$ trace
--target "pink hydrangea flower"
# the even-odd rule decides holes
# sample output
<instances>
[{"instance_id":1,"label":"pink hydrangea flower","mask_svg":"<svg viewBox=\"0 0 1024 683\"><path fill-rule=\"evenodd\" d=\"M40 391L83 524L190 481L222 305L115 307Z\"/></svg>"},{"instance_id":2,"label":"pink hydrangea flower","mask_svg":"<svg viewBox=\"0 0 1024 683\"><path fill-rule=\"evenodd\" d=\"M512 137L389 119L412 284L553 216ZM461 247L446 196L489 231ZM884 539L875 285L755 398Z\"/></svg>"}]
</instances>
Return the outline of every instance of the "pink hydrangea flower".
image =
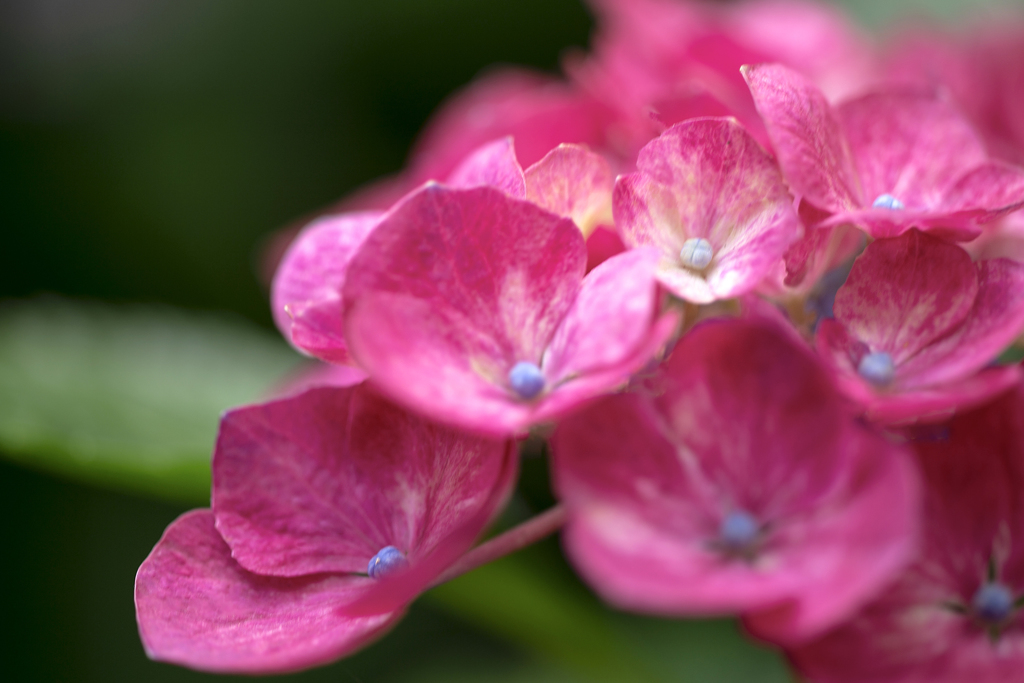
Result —
<instances>
[{"instance_id":1,"label":"pink hydrangea flower","mask_svg":"<svg viewBox=\"0 0 1024 683\"><path fill-rule=\"evenodd\" d=\"M283 334L301 352L335 364L353 364L344 338L342 293L349 263L368 235L385 216L385 212L356 212L322 217L312 222L302 230L285 253L272 283L271 306L275 321ZM613 180L608 162L595 153L579 145L560 145L524 171L518 161L512 138L502 138L485 144L474 150L446 177L445 184L457 188L492 187L573 220L586 237L599 226L611 223L611 204ZM598 249L614 250L601 243Z\"/></svg>"},{"instance_id":2,"label":"pink hydrangea flower","mask_svg":"<svg viewBox=\"0 0 1024 683\"><path fill-rule=\"evenodd\" d=\"M960 683L1004 683L1021 680L1024 669L1024 617L1020 610L1024 589L1024 397L1019 387L985 408L955 417L944 434L914 444L924 481L923 543L916 561L883 593L848 622L814 642L790 652L792 660L807 679L822 683Z\"/></svg>"},{"instance_id":3,"label":"pink hydrangea flower","mask_svg":"<svg viewBox=\"0 0 1024 683\"><path fill-rule=\"evenodd\" d=\"M610 602L625 608L669 615L707 615L741 613L756 634L781 642L804 641L840 623L874 595L910 560L917 522L918 488L913 466L902 451L856 423L825 369L789 334L767 321L722 320L703 323L683 338L648 387L650 393L614 395L563 421L553 437L555 488L567 509L566 551L583 576Z\"/></svg>"},{"instance_id":4,"label":"pink hydrangea flower","mask_svg":"<svg viewBox=\"0 0 1024 683\"><path fill-rule=\"evenodd\" d=\"M948 416L953 410L982 403L1017 381L1021 370L1014 366L982 370L1024 329L1024 265L1005 258L972 263L965 250L913 229L900 237L872 242L854 264L846 283L837 291L834 309L835 319L823 321L818 330L817 342L820 353L838 369L843 389L864 406L869 418L885 422L902 422Z\"/></svg>"},{"instance_id":5,"label":"pink hydrangea flower","mask_svg":"<svg viewBox=\"0 0 1024 683\"><path fill-rule=\"evenodd\" d=\"M431 424L388 403L363 384L352 388L317 388L295 397L233 410L224 416L214 453L212 510L194 510L174 521L139 570L136 582L136 606L141 638L150 657L208 671L263 674L294 670L325 663L359 648L394 625L411 599L471 546L477 534L502 505L515 482L518 458L513 443L479 438Z\"/></svg>"},{"instance_id":6,"label":"pink hydrangea flower","mask_svg":"<svg viewBox=\"0 0 1024 683\"><path fill-rule=\"evenodd\" d=\"M970 239L980 233L979 225L1024 205L1024 170L999 161L990 160L979 135L951 104L935 94L906 91L879 91L831 107L819 89L797 72L774 63L744 68L744 73L771 138L787 181L795 194L829 215L820 225L827 227L851 222L877 238L895 236L912 227L941 232L956 239Z\"/></svg>"},{"instance_id":7,"label":"pink hydrangea flower","mask_svg":"<svg viewBox=\"0 0 1024 683\"><path fill-rule=\"evenodd\" d=\"M868 44L847 19L834 9L817 3L790 1L754 1L728 5L676 0L591 0L599 23L592 56L569 63L569 74L595 97L621 112L622 126L641 145L665 127L693 117L735 115L763 145L770 143L738 69L744 64L777 60L801 71L835 95L859 86L867 74L871 56Z\"/></svg>"},{"instance_id":8,"label":"pink hydrangea flower","mask_svg":"<svg viewBox=\"0 0 1024 683\"><path fill-rule=\"evenodd\" d=\"M581 402L622 385L663 346L676 324L675 313L659 314L660 296L653 272L657 254L642 249L610 258L584 278L586 250L582 233L571 221L487 187L464 190L428 185L402 202L375 229L349 267L345 291L345 330L349 350L375 383L398 402L441 421L488 433L513 433L563 414Z\"/></svg>"},{"instance_id":9,"label":"pink hydrangea flower","mask_svg":"<svg viewBox=\"0 0 1024 683\"><path fill-rule=\"evenodd\" d=\"M677 124L642 149L637 161L638 173L618 178L613 202L616 225L628 247L650 246L658 249L661 255L657 273L659 281L680 298L700 304L741 295L754 290L781 260L788 247L801 236L802 229L780 170L763 148L733 119L696 119Z\"/></svg>"}]
</instances>

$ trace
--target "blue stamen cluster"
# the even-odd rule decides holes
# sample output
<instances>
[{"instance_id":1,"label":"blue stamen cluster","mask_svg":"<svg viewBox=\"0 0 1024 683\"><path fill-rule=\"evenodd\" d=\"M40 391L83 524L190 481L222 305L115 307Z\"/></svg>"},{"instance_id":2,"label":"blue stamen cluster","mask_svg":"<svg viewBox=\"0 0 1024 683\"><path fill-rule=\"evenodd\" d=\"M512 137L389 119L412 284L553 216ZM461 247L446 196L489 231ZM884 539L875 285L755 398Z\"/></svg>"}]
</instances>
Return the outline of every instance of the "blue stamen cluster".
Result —
<instances>
[{"instance_id":1,"label":"blue stamen cluster","mask_svg":"<svg viewBox=\"0 0 1024 683\"><path fill-rule=\"evenodd\" d=\"M404 567L408 564L404 554L395 547L389 545L381 549L369 562L367 572L370 578L379 579L391 574Z\"/></svg>"},{"instance_id":2,"label":"blue stamen cluster","mask_svg":"<svg viewBox=\"0 0 1024 683\"><path fill-rule=\"evenodd\" d=\"M514 393L520 398L526 400L533 399L542 392L545 386L545 379L541 370L536 364L526 361L520 361L513 366L508 375L508 383Z\"/></svg>"}]
</instances>

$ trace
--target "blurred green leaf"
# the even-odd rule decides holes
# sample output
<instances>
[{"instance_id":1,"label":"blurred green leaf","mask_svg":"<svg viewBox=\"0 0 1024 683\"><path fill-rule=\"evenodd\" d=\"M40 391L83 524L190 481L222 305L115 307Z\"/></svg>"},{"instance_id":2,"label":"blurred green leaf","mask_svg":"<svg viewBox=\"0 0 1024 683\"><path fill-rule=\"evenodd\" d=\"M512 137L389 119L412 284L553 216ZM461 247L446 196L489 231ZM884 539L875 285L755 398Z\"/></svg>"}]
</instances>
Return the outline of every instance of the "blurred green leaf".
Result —
<instances>
[{"instance_id":1,"label":"blurred green leaf","mask_svg":"<svg viewBox=\"0 0 1024 683\"><path fill-rule=\"evenodd\" d=\"M793 680L780 654L745 637L732 620L671 620L614 612L569 577L535 547L482 567L434 589L424 597L433 605L458 616L474 626L522 647L538 659L558 666L577 677L560 680L608 683L675 681L682 683L787 683ZM514 672L500 680L520 681Z\"/></svg>"},{"instance_id":2,"label":"blurred green leaf","mask_svg":"<svg viewBox=\"0 0 1024 683\"><path fill-rule=\"evenodd\" d=\"M300 357L274 336L240 320L153 306L115 306L47 299L0 305L0 452L21 463L104 486L190 503L209 501L209 462L220 413L230 407L258 400L296 364Z\"/></svg>"}]
</instances>

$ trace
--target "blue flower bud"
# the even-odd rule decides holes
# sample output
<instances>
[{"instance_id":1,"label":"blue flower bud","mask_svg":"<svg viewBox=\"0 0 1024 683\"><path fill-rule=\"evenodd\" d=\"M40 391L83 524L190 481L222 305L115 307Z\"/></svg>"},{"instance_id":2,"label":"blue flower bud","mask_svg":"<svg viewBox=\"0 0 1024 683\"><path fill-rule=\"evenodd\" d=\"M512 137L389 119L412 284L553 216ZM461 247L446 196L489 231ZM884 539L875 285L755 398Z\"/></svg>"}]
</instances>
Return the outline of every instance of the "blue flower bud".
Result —
<instances>
[{"instance_id":1,"label":"blue flower bud","mask_svg":"<svg viewBox=\"0 0 1024 683\"><path fill-rule=\"evenodd\" d=\"M736 510L727 514L721 522L719 530L719 542L724 549L731 551L741 551L749 549L755 542L761 530L761 524L750 514L740 510Z\"/></svg>"},{"instance_id":2,"label":"blue flower bud","mask_svg":"<svg viewBox=\"0 0 1024 683\"><path fill-rule=\"evenodd\" d=\"M892 210L901 210L905 208L905 205L897 198L889 194L883 194L874 200L872 206L875 208L882 208Z\"/></svg>"},{"instance_id":3,"label":"blue flower bud","mask_svg":"<svg viewBox=\"0 0 1024 683\"><path fill-rule=\"evenodd\" d=\"M710 264L714 256L714 251L712 245L707 239L701 238L690 238L685 241L680 252L680 260L685 267L697 270L703 270Z\"/></svg>"},{"instance_id":4,"label":"blue flower bud","mask_svg":"<svg viewBox=\"0 0 1024 683\"><path fill-rule=\"evenodd\" d=\"M872 352L867 354L863 357L858 365L857 371L860 376L872 384L879 386L883 386L891 382L894 376L895 370L893 359L889 353L885 352Z\"/></svg>"},{"instance_id":5,"label":"blue flower bud","mask_svg":"<svg viewBox=\"0 0 1024 683\"><path fill-rule=\"evenodd\" d=\"M389 545L381 549L369 562L367 572L370 578L378 579L386 576L408 565L405 555L395 547Z\"/></svg>"},{"instance_id":6,"label":"blue flower bud","mask_svg":"<svg viewBox=\"0 0 1024 683\"><path fill-rule=\"evenodd\" d=\"M975 594L972 600L972 607L975 615L981 620L991 624L997 624L1009 617L1014 608L1014 597L1008 588L1000 583L990 582L981 586Z\"/></svg>"},{"instance_id":7,"label":"blue flower bud","mask_svg":"<svg viewBox=\"0 0 1024 683\"><path fill-rule=\"evenodd\" d=\"M545 386L545 379L541 370L536 364L525 361L520 361L513 366L508 375L508 381L511 388L518 397L525 400L532 399L541 393Z\"/></svg>"}]
</instances>

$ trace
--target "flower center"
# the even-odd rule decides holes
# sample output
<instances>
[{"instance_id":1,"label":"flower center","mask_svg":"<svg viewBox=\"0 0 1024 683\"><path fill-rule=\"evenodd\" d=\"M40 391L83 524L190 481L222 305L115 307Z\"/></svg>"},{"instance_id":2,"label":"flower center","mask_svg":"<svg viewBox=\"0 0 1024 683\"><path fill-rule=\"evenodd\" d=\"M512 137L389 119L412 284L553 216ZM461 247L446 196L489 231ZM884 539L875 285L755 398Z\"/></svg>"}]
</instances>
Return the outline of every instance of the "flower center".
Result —
<instances>
[{"instance_id":1,"label":"flower center","mask_svg":"<svg viewBox=\"0 0 1024 683\"><path fill-rule=\"evenodd\" d=\"M1002 584L995 582L990 582L981 586L975 594L971 603L975 617L989 624L997 624L1002 622L1010 615L1014 608L1014 597L1008 588Z\"/></svg>"},{"instance_id":2,"label":"flower center","mask_svg":"<svg viewBox=\"0 0 1024 683\"><path fill-rule=\"evenodd\" d=\"M370 578L377 579L383 578L408 565L405 555L395 547L389 545L381 549L369 562L367 572Z\"/></svg>"},{"instance_id":3,"label":"flower center","mask_svg":"<svg viewBox=\"0 0 1024 683\"><path fill-rule=\"evenodd\" d=\"M882 208L892 210L901 210L905 208L905 205L898 199L892 195L886 193L881 195L875 199L872 205L875 208Z\"/></svg>"},{"instance_id":4,"label":"flower center","mask_svg":"<svg viewBox=\"0 0 1024 683\"><path fill-rule=\"evenodd\" d=\"M515 394L521 399L528 400L537 396L545 388L545 379L541 370L536 364L526 361L520 361L513 366L508 375L508 383Z\"/></svg>"},{"instance_id":5,"label":"flower center","mask_svg":"<svg viewBox=\"0 0 1024 683\"><path fill-rule=\"evenodd\" d=\"M714 251L712 245L707 239L701 238L689 238L684 243L680 252L680 260L685 267L696 270L703 270L710 264L714 256Z\"/></svg>"},{"instance_id":6,"label":"flower center","mask_svg":"<svg viewBox=\"0 0 1024 683\"><path fill-rule=\"evenodd\" d=\"M760 534L761 526L753 516L743 510L736 510L727 514L721 522L719 529L719 542L722 548L730 552L739 553L750 550Z\"/></svg>"},{"instance_id":7,"label":"flower center","mask_svg":"<svg viewBox=\"0 0 1024 683\"><path fill-rule=\"evenodd\" d=\"M880 351L866 354L859 362L857 370L859 375L872 384L878 386L883 386L891 382L894 376L895 369L893 359L889 353Z\"/></svg>"}]
</instances>

